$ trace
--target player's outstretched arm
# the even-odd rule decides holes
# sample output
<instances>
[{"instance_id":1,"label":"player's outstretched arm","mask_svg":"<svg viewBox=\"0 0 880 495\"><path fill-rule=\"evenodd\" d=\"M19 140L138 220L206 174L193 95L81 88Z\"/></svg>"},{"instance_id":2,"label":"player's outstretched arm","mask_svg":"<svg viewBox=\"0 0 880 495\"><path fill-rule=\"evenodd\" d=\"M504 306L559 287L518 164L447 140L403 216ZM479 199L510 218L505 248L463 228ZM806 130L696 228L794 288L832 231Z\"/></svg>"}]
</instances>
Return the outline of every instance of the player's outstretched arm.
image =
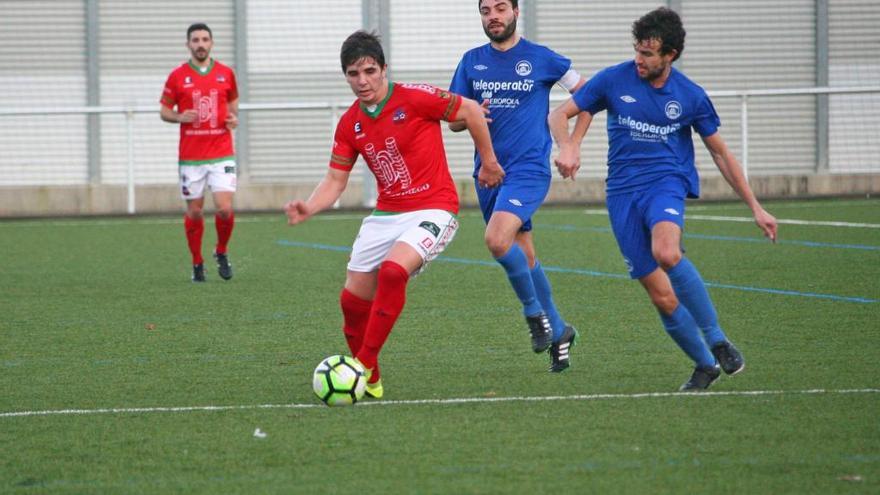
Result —
<instances>
[{"instance_id":1,"label":"player's outstretched arm","mask_svg":"<svg viewBox=\"0 0 880 495\"><path fill-rule=\"evenodd\" d=\"M548 119L548 124L552 135L559 147L559 152L554 162L562 178L571 178L573 181L580 166L580 141L586 133L592 120L592 115L579 109L572 99L568 99L549 114ZM568 120L578 114L578 119L574 131L569 135Z\"/></svg>"},{"instance_id":2,"label":"player's outstretched arm","mask_svg":"<svg viewBox=\"0 0 880 495\"><path fill-rule=\"evenodd\" d=\"M351 172L330 168L325 176L313 191L308 200L292 200L284 205L284 210L288 218L288 225L295 225L304 222L314 215L334 204L339 198L346 188L350 173Z\"/></svg>"},{"instance_id":3,"label":"player's outstretched arm","mask_svg":"<svg viewBox=\"0 0 880 495\"><path fill-rule=\"evenodd\" d=\"M462 102L457 114L458 120L464 122L470 134L481 160L480 170L477 178L479 184L483 187L494 187L500 185L505 174L496 157L492 143L487 121L484 112L485 108L473 100L462 97Z\"/></svg>"},{"instance_id":4,"label":"player's outstretched arm","mask_svg":"<svg viewBox=\"0 0 880 495\"><path fill-rule=\"evenodd\" d=\"M722 175L740 197L749 207L752 211L757 225L763 232L766 237L775 243L777 236L777 220L763 208L755 196L746 178L738 161L721 137L717 132L710 136L701 138Z\"/></svg>"}]
</instances>

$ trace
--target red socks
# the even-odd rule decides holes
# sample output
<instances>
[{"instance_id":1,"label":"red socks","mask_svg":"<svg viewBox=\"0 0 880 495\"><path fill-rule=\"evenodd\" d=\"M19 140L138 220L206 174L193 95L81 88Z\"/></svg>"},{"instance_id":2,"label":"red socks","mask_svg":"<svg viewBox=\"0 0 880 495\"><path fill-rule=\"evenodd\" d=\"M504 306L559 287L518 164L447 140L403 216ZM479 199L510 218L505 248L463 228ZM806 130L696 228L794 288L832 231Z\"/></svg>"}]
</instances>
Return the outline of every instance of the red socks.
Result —
<instances>
[{"instance_id":1,"label":"red socks","mask_svg":"<svg viewBox=\"0 0 880 495\"><path fill-rule=\"evenodd\" d=\"M352 356L355 356L361 348L372 305L372 301L362 299L343 288L340 295L340 304L342 309L344 320L343 331Z\"/></svg>"},{"instance_id":2,"label":"red socks","mask_svg":"<svg viewBox=\"0 0 880 495\"><path fill-rule=\"evenodd\" d=\"M217 243L215 252L219 254L226 254L227 250L227 245L231 236L234 225L234 219L235 221L234 213L230 212L229 216L225 218L221 217L219 214L215 214L215 225L217 233Z\"/></svg>"},{"instance_id":3,"label":"red socks","mask_svg":"<svg viewBox=\"0 0 880 495\"><path fill-rule=\"evenodd\" d=\"M373 367L374 371L371 382L378 381L378 375L376 367L379 353L404 306L405 302L406 287L409 277L409 272L399 264L391 261L385 261L380 265L376 295L371 308L369 320L367 324L362 345L356 356L368 369Z\"/></svg>"},{"instance_id":4,"label":"red socks","mask_svg":"<svg viewBox=\"0 0 880 495\"><path fill-rule=\"evenodd\" d=\"M192 256L192 261L193 265L203 264L203 260L201 252L202 238L204 230L204 219L200 218L196 220L191 218L186 214L184 217L184 222L185 230L188 246Z\"/></svg>"}]
</instances>

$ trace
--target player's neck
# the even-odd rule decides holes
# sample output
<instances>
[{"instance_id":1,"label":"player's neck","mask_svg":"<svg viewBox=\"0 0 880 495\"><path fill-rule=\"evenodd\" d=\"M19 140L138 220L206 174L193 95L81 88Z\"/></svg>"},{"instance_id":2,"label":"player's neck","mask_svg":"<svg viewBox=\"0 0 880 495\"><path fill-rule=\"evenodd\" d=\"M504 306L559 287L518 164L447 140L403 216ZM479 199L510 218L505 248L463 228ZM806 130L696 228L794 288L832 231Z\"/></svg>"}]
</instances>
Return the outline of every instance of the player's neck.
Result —
<instances>
[{"instance_id":1,"label":"player's neck","mask_svg":"<svg viewBox=\"0 0 880 495\"><path fill-rule=\"evenodd\" d=\"M660 76L650 81L651 86L657 89L661 88L665 85L669 78L671 74L672 69L672 65L669 65Z\"/></svg>"},{"instance_id":2,"label":"player's neck","mask_svg":"<svg viewBox=\"0 0 880 495\"><path fill-rule=\"evenodd\" d=\"M505 40L500 42L491 41L491 46L497 50L502 51L507 51L517 45L521 38L520 34L515 32L509 37Z\"/></svg>"},{"instance_id":3,"label":"player's neck","mask_svg":"<svg viewBox=\"0 0 880 495\"><path fill-rule=\"evenodd\" d=\"M200 69L203 71L207 70L212 64L213 60L211 57L206 57L203 61L199 61L193 58L190 58L190 63L191 65Z\"/></svg>"}]
</instances>

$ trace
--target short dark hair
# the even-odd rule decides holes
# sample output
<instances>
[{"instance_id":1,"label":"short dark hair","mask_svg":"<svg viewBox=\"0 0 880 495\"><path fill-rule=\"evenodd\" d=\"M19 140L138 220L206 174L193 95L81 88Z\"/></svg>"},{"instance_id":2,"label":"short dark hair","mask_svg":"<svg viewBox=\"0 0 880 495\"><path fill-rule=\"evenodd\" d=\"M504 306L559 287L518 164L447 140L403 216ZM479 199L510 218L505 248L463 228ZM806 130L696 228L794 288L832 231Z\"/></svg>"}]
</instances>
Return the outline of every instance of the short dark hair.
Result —
<instances>
[{"instance_id":1,"label":"short dark hair","mask_svg":"<svg viewBox=\"0 0 880 495\"><path fill-rule=\"evenodd\" d=\"M351 34L343 43L340 52L340 60L343 73L345 72L347 67L366 57L372 58L381 68L385 68L385 58L378 34L367 32L363 30L359 30Z\"/></svg>"},{"instance_id":2,"label":"short dark hair","mask_svg":"<svg viewBox=\"0 0 880 495\"><path fill-rule=\"evenodd\" d=\"M196 31L201 30L207 31L212 39L213 37L212 32L208 25L204 23L194 23L188 27L187 32L187 41L189 41L192 32Z\"/></svg>"},{"instance_id":3,"label":"short dark hair","mask_svg":"<svg viewBox=\"0 0 880 495\"><path fill-rule=\"evenodd\" d=\"M508 0L511 4L512 8L518 8L518 0ZM478 9L482 7L481 6L483 0L478 0Z\"/></svg>"},{"instance_id":4,"label":"short dark hair","mask_svg":"<svg viewBox=\"0 0 880 495\"><path fill-rule=\"evenodd\" d=\"M676 50L673 61L679 58L684 49L684 42L686 34L680 16L674 11L666 7L660 7L642 16L632 24L632 34L636 43L656 39L661 41L660 54L666 54Z\"/></svg>"}]
</instances>

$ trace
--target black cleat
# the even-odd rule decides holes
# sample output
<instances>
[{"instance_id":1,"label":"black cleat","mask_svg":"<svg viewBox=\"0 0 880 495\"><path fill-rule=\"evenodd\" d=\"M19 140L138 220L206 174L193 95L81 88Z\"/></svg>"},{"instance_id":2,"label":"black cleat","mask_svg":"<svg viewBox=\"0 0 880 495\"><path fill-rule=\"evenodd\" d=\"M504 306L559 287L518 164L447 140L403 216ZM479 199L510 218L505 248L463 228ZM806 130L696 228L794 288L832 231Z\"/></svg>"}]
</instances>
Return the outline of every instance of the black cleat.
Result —
<instances>
[{"instance_id":1,"label":"black cleat","mask_svg":"<svg viewBox=\"0 0 880 495\"><path fill-rule=\"evenodd\" d=\"M193 265L192 278L192 282L206 282L204 268L203 264Z\"/></svg>"},{"instance_id":2,"label":"black cleat","mask_svg":"<svg viewBox=\"0 0 880 495\"><path fill-rule=\"evenodd\" d=\"M570 348L574 346L579 335L576 329L570 325L566 325L563 334L558 343L553 343L549 350L551 358L551 365L548 371L556 373L561 372L570 367Z\"/></svg>"},{"instance_id":3,"label":"black cleat","mask_svg":"<svg viewBox=\"0 0 880 495\"><path fill-rule=\"evenodd\" d=\"M233 276L232 267L229 262L227 254L214 253L214 257L217 263L219 276L225 280L230 280Z\"/></svg>"},{"instance_id":4,"label":"black cleat","mask_svg":"<svg viewBox=\"0 0 880 495\"><path fill-rule=\"evenodd\" d=\"M713 346L711 349L712 354L714 355L724 372L729 375L733 375L743 370L745 365L744 359L742 355L736 347L731 343L726 341Z\"/></svg>"},{"instance_id":5,"label":"black cleat","mask_svg":"<svg viewBox=\"0 0 880 495\"><path fill-rule=\"evenodd\" d=\"M543 311L533 316L527 316L526 320L530 330L533 352L538 353L546 351L550 346L552 342L552 330L547 316Z\"/></svg>"},{"instance_id":6,"label":"black cleat","mask_svg":"<svg viewBox=\"0 0 880 495\"><path fill-rule=\"evenodd\" d=\"M720 368L717 364L711 367L696 367L689 381L682 385L679 390L689 392L698 392L706 389L720 376L721 372Z\"/></svg>"}]
</instances>

